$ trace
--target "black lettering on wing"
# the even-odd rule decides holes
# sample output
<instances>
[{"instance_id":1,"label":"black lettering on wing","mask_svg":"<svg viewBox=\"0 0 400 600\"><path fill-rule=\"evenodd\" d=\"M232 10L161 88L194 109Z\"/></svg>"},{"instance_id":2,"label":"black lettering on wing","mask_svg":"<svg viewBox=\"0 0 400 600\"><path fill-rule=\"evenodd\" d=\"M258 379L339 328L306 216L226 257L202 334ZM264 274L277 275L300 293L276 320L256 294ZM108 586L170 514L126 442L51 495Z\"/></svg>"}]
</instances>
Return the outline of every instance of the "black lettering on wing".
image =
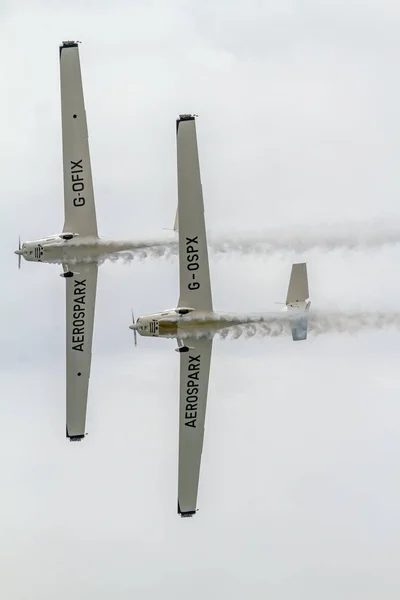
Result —
<instances>
[{"instance_id":1,"label":"black lettering on wing","mask_svg":"<svg viewBox=\"0 0 400 600\"><path fill-rule=\"evenodd\" d=\"M83 159L79 159L81 160L75 161L71 160L71 172L72 190L76 195L73 199L73 205L76 207L80 207L84 206L86 202L85 199L81 193L84 189L84 176L80 177L80 174L84 172L82 161L83 163Z\"/></svg>"},{"instance_id":2,"label":"black lettering on wing","mask_svg":"<svg viewBox=\"0 0 400 600\"><path fill-rule=\"evenodd\" d=\"M82 159L80 159L80 160L76 162L71 160L71 171L75 171L82 172L83 170Z\"/></svg>"},{"instance_id":3,"label":"black lettering on wing","mask_svg":"<svg viewBox=\"0 0 400 600\"><path fill-rule=\"evenodd\" d=\"M189 360L187 370L186 394L185 417L185 426L189 427L196 428L197 419L198 401L199 387L198 383L199 379L200 363L200 355L194 356L189 354Z\"/></svg>"},{"instance_id":4,"label":"black lettering on wing","mask_svg":"<svg viewBox=\"0 0 400 600\"><path fill-rule=\"evenodd\" d=\"M193 237L195 238L190 238L186 237L186 245L191 244L198 244L198 236Z\"/></svg>"},{"instance_id":5,"label":"black lettering on wing","mask_svg":"<svg viewBox=\"0 0 400 600\"><path fill-rule=\"evenodd\" d=\"M186 266L187 270L191 273L191 277L192 281L189 282L187 286L190 291L196 290L200 288L200 281L195 281L196 277L196 272L200 267L199 261L198 244L198 236L191 238L186 236L186 259L187 261Z\"/></svg>"},{"instance_id":6,"label":"black lettering on wing","mask_svg":"<svg viewBox=\"0 0 400 600\"><path fill-rule=\"evenodd\" d=\"M85 320L86 314L85 310L86 288L86 279L81 280L75 279L74 282L74 304L72 308L72 340L71 349L77 351L82 352L84 351L85 335Z\"/></svg>"},{"instance_id":7,"label":"black lettering on wing","mask_svg":"<svg viewBox=\"0 0 400 600\"><path fill-rule=\"evenodd\" d=\"M85 279L81 281L82 280L75 279L74 282L74 287L81 286L86 287L86 279Z\"/></svg>"}]
</instances>

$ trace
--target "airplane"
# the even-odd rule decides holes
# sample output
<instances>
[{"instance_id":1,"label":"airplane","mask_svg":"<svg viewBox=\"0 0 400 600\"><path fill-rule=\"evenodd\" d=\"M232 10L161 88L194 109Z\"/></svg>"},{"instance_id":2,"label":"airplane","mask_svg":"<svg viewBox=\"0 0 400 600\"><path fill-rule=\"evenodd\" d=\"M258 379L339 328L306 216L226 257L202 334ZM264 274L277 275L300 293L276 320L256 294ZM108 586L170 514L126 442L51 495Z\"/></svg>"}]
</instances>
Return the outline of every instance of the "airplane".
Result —
<instances>
[{"instance_id":1,"label":"airplane","mask_svg":"<svg viewBox=\"0 0 400 600\"><path fill-rule=\"evenodd\" d=\"M135 346L137 342L137 332L142 336L177 338L177 350L180 354L179 464L178 471L178 514L182 517L191 517L197 512L197 500L206 411L213 336L218 330L226 328L230 324L240 324L240 320L226 313L217 313L213 311L204 210L197 143L195 115L180 115L176 122L178 186L178 212L174 228L179 234L179 266L180 296L176 308L139 317L136 322L132 313L132 323L129 327L134 333ZM304 316L310 305L306 267L305 263L298 265L293 265L285 307L294 328L299 327L293 334L293 340L306 339L307 325ZM295 318L300 316L300 325ZM197 334L203 330L204 336Z\"/></svg>"},{"instance_id":2,"label":"airplane","mask_svg":"<svg viewBox=\"0 0 400 600\"><path fill-rule=\"evenodd\" d=\"M60 57L61 102L63 159L64 199L64 210L65 218L63 231L56 235L34 241L24 242L15 252L18 256L18 266L21 267L21 256L27 261L43 263L62 263L63 272L59 276L66 278L66 437L73 441L80 441L85 435L87 401L90 370L98 268L98 260L117 244L120 250L126 249L123 244L99 238L98 232L88 139L88 133L78 47L78 42L66 41L59 47ZM154 247L157 243L137 242L137 248Z\"/></svg>"}]
</instances>

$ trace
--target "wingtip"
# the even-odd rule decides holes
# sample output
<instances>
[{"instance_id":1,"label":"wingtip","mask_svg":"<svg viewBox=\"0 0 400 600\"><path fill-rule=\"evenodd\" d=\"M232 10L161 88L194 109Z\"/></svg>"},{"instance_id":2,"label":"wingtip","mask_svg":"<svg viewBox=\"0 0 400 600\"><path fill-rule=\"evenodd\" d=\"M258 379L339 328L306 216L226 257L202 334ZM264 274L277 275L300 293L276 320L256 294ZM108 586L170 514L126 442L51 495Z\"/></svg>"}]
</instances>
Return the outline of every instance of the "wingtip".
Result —
<instances>
[{"instance_id":1,"label":"wingtip","mask_svg":"<svg viewBox=\"0 0 400 600\"><path fill-rule=\"evenodd\" d=\"M198 115L196 114L181 114L176 121L176 130L178 134L178 132L179 126L181 122L188 121L195 121L196 117L198 117Z\"/></svg>"},{"instance_id":2,"label":"wingtip","mask_svg":"<svg viewBox=\"0 0 400 600\"><path fill-rule=\"evenodd\" d=\"M196 514L196 510L190 511L182 511L180 507L179 501L178 499L177 511L179 515L183 518L189 518Z\"/></svg>"},{"instance_id":3,"label":"wingtip","mask_svg":"<svg viewBox=\"0 0 400 600\"><path fill-rule=\"evenodd\" d=\"M66 436L71 442L76 441L81 441L85 436L85 434L74 435L70 435L67 426L66 428Z\"/></svg>"},{"instance_id":4,"label":"wingtip","mask_svg":"<svg viewBox=\"0 0 400 600\"><path fill-rule=\"evenodd\" d=\"M61 58L62 51L68 48L71 48L78 47L78 41L63 41L61 45L59 47L59 52Z\"/></svg>"}]
</instances>

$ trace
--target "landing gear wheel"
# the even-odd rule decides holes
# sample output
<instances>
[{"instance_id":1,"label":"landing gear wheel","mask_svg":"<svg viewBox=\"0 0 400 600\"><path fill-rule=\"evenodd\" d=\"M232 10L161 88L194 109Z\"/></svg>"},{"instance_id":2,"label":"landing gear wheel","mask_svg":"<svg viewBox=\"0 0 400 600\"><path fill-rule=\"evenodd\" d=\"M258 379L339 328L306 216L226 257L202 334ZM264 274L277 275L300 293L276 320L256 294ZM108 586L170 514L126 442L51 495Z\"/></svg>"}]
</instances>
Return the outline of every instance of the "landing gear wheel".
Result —
<instances>
[{"instance_id":1,"label":"landing gear wheel","mask_svg":"<svg viewBox=\"0 0 400 600\"><path fill-rule=\"evenodd\" d=\"M181 353L188 352L189 352L189 348L186 346L182 346L176 350Z\"/></svg>"},{"instance_id":2,"label":"landing gear wheel","mask_svg":"<svg viewBox=\"0 0 400 600\"><path fill-rule=\"evenodd\" d=\"M60 276L65 278L69 278L73 277L74 273L70 271L67 271L61 274L60 275Z\"/></svg>"}]
</instances>

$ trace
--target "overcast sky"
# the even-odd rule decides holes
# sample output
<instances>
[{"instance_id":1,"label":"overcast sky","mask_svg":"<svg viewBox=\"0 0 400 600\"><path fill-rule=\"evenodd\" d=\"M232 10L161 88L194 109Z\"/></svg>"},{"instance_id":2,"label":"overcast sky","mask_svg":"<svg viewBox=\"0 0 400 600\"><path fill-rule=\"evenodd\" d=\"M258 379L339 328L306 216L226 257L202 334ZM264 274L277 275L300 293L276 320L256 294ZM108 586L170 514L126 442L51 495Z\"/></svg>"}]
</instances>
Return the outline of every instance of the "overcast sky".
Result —
<instances>
[{"instance_id":1,"label":"overcast sky","mask_svg":"<svg viewBox=\"0 0 400 600\"><path fill-rule=\"evenodd\" d=\"M356 336L331 334L295 344L288 338L214 341L197 515L192 520L177 517L178 382L179 360L172 341L140 338L136 349L129 327L131 306L138 315L175 306L178 298L177 258L106 264L100 267L86 438L81 444L70 444L65 437L65 285L58 266L23 263L20 272L13 252L19 241L59 233L63 224L63 199L58 45L65 39L83 40L80 50L100 236L137 239L156 234L173 224L177 202L175 120L179 113L196 112L207 229L211 232L257 232L271 227L302 226L399 218L400 88L398 81L400 5L392 0L267 0L95 1L0 1L0 148L1 286L0 453L2 459L0 529L0 592L6 600L127 599L203 600L207 598L298 600L398 600L400 540L400 424L399 333L369 331ZM372 251L285 253L268 256L209 256L214 305L218 311L270 311L275 301L284 301L292 262L307 261L313 307L398 309L400 248L394 245Z\"/></svg>"}]
</instances>

